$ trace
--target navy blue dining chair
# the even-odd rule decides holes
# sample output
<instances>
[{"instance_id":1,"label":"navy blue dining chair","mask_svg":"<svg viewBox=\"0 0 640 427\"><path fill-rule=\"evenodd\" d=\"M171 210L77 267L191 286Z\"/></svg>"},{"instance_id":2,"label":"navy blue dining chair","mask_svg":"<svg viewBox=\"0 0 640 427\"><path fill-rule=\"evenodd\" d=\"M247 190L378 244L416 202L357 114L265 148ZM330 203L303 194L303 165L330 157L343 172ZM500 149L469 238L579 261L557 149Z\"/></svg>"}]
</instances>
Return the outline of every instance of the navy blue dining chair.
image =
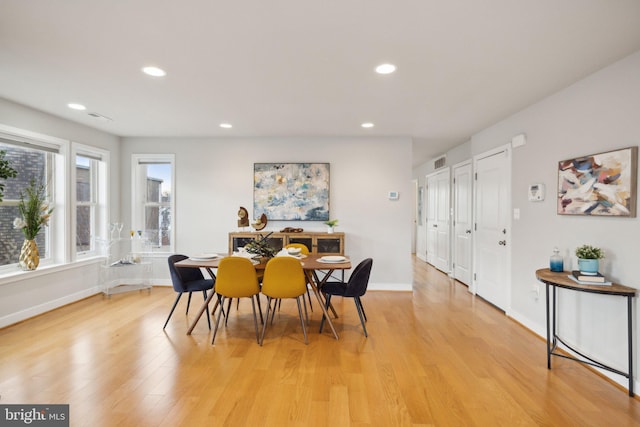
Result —
<instances>
[{"instance_id":1,"label":"navy blue dining chair","mask_svg":"<svg viewBox=\"0 0 640 427\"><path fill-rule=\"evenodd\" d=\"M360 298L365 294L367 289L372 265L372 258L367 258L358 264L349 278L348 282L327 282L322 286L321 291L325 296L325 307L328 309L330 305L331 297L335 295L349 298L353 298L364 332L365 337L369 337L365 326L366 314ZM322 331L325 320L324 314L320 324L320 334Z\"/></svg>"},{"instance_id":2,"label":"navy blue dining chair","mask_svg":"<svg viewBox=\"0 0 640 427\"><path fill-rule=\"evenodd\" d=\"M179 254L168 256L168 263L174 291L178 293L167 319L163 327L165 329L183 293L188 293L188 300L185 314L188 314L192 292L202 292L205 302L207 298L207 291L212 289L215 283L213 279L205 279L199 268L185 267L178 267L174 264L188 258L188 256ZM208 306L206 311L209 328L211 330L211 321Z\"/></svg>"}]
</instances>

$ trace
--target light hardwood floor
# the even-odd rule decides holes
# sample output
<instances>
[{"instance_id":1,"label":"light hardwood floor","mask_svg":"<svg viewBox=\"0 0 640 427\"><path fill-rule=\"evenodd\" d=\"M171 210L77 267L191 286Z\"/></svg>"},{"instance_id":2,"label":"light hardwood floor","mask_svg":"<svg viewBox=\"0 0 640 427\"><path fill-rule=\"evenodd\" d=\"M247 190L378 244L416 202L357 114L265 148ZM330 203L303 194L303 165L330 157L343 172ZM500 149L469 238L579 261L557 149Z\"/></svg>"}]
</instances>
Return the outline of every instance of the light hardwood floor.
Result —
<instances>
[{"instance_id":1,"label":"light hardwood floor","mask_svg":"<svg viewBox=\"0 0 640 427\"><path fill-rule=\"evenodd\" d=\"M185 297L165 331L161 329L176 294L168 287L107 297L95 296L0 331L0 403L70 403L71 426L397 426L424 425L449 426L640 426L640 401L627 396L627 392L579 364L555 358L553 371L546 370L545 342L491 306L467 292L467 288L415 259L414 292L370 292L362 299L368 316L369 339L363 336L352 300L333 299L340 318L335 321L341 340L335 341L328 330L318 335L319 309L313 312L308 346L304 344L294 301L284 301L272 327L268 329L263 348L255 342L250 302L244 299L212 346L205 318L200 321L192 336L184 335L192 315L184 316ZM202 299L194 295L191 313L195 313Z\"/></svg>"}]
</instances>

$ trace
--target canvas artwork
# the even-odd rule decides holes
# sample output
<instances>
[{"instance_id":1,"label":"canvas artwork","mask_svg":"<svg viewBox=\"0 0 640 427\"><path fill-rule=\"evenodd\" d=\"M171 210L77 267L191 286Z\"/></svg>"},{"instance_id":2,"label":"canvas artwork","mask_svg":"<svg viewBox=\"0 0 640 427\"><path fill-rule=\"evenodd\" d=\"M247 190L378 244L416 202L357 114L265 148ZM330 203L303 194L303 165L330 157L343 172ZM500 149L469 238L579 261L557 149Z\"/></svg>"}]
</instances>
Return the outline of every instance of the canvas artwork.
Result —
<instances>
[{"instance_id":1,"label":"canvas artwork","mask_svg":"<svg viewBox=\"0 0 640 427\"><path fill-rule=\"evenodd\" d=\"M330 169L328 163L255 163L254 168L254 214L257 218L262 214L266 215L269 220L287 220L324 221L329 219L329 173Z\"/></svg>"},{"instance_id":2,"label":"canvas artwork","mask_svg":"<svg viewBox=\"0 0 640 427\"><path fill-rule=\"evenodd\" d=\"M558 165L558 198L557 213L564 215L580 215L630 217L636 217L636 203L637 165L638 147L629 147L623 149L560 161Z\"/></svg>"}]
</instances>

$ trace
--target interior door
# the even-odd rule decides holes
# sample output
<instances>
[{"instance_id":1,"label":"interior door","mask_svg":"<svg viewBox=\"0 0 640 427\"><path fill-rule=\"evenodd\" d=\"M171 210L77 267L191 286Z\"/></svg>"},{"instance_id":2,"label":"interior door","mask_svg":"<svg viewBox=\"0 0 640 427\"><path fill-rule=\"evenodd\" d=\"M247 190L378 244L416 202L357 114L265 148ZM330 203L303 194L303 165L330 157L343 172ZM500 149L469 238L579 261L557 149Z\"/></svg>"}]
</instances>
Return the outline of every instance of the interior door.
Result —
<instances>
[{"instance_id":1,"label":"interior door","mask_svg":"<svg viewBox=\"0 0 640 427\"><path fill-rule=\"evenodd\" d=\"M453 275L455 279L467 285L471 285L472 269L472 232L473 228L472 205L472 187L473 183L471 162L467 162L453 167L453 243L454 247L452 252L453 254L452 265Z\"/></svg>"},{"instance_id":2,"label":"interior door","mask_svg":"<svg viewBox=\"0 0 640 427\"><path fill-rule=\"evenodd\" d=\"M425 186L418 184L417 189L417 209L416 216L417 220L416 233L416 256L423 261L427 261L427 246L426 207L427 207Z\"/></svg>"},{"instance_id":3,"label":"interior door","mask_svg":"<svg viewBox=\"0 0 640 427\"><path fill-rule=\"evenodd\" d=\"M510 297L508 284L510 255L510 226L509 222L510 196L509 191L510 169L510 153L508 147L476 158L474 166L475 174L475 198L473 210L475 214L475 232L473 241L474 249L474 280L476 293L502 310L507 310Z\"/></svg>"},{"instance_id":4,"label":"interior door","mask_svg":"<svg viewBox=\"0 0 640 427\"><path fill-rule=\"evenodd\" d=\"M427 209L428 214L427 225L427 260L433 265L440 270L449 273L450 269L450 175L449 167L443 170L427 177L428 192L428 201L429 205Z\"/></svg>"},{"instance_id":5,"label":"interior door","mask_svg":"<svg viewBox=\"0 0 640 427\"><path fill-rule=\"evenodd\" d=\"M437 240L437 190L436 181L434 176L427 176L426 181L426 205L425 214L426 234L426 259L428 263L435 265L435 259Z\"/></svg>"}]
</instances>

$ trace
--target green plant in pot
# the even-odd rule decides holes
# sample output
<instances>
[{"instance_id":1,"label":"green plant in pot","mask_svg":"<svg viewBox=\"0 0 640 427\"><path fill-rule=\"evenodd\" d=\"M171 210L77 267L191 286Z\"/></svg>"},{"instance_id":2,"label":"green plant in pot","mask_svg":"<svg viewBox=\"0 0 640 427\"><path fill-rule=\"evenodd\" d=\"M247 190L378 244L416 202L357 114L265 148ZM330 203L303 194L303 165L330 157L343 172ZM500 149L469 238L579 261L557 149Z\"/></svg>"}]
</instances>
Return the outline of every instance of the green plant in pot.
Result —
<instances>
[{"instance_id":1,"label":"green plant in pot","mask_svg":"<svg viewBox=\"0 0 640 427\"><path fill-rule=\"evenodd\" d=\"M578 266L581 273L589 275L597 275L599 268L599 260L605 257L604 251L600 248L585 244L576 248L575 253L578 258Z\"/></svg>"},{"instance_id":2,"label":"green plant in pot","mask_svg":"<svg viewBox=\"0 0 640 427\"><path fill-rule=\"evenodd\" d=\"M336 225L337 227L338 221L337 219L333 219L331 220L324 221L324 224L328 226L328 233L333 233L333 230Z\"/></svg>"}]
</instances>

